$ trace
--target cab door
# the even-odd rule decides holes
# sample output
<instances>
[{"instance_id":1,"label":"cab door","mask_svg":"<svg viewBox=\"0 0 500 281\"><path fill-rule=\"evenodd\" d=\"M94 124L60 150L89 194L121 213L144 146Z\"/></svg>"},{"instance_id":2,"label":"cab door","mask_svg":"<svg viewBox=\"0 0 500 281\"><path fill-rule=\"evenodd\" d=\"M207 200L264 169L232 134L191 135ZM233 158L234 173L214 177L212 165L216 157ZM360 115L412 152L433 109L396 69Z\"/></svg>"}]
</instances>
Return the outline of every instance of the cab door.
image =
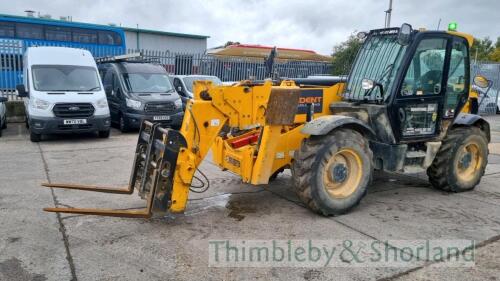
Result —
<instances>
[{"instance_id":1,"label":"cab door","mask_svg":"<svg viewBox=\"0 0 500 281\"><path fill-rule=\"evenodd\" d=\"M445 99L448 90L446 85L450 56L450 37L440 33L436 34L430 34L419 38L407 63L407 67L402 76L402 80L398 85L392 109L393 120L398 120L393 123L395 136L401 141L422 140L431 139L438 135L440 130L440 121L443 114Z\"/></svg>"}]
</instances>

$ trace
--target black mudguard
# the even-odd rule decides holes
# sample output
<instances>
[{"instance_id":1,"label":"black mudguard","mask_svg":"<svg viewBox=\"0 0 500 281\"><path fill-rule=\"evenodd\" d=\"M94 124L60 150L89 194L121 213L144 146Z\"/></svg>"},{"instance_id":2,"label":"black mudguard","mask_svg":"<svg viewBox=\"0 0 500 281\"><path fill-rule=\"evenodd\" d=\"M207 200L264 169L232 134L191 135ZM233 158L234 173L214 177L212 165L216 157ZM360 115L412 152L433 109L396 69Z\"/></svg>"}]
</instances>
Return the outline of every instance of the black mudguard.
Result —
<instances>
[{"instance_id":1,"label":"black mudguard","mask_svg":"<svg viewBox=\"0 0 500 281\"><path fill-rule=\"evenodd\" d=\"M326 116L322 116L311 121L305 124L301 131L303 134L314 135L325 135L329 133L336 128L345 127L351 128L361 133L370 139L374 138L376 136L372 129L362 121L358 119L351 117L343 115L328 115Z\"/></svg>"},{"instance_id":2,"label":"black mudguard","mask_svg":"<svg viewBox=\"0 0 500 281\"><path fill-rule=\"evenodd\" d=\"M485 132L488 141L489 143L491 138L490 131L490 126L488 121L487 121L482 117L476 114L460 113L455 119L453 123L452 127L459 126L476 126L480 128L481 130Z\"/></svg>"}]
</instances>

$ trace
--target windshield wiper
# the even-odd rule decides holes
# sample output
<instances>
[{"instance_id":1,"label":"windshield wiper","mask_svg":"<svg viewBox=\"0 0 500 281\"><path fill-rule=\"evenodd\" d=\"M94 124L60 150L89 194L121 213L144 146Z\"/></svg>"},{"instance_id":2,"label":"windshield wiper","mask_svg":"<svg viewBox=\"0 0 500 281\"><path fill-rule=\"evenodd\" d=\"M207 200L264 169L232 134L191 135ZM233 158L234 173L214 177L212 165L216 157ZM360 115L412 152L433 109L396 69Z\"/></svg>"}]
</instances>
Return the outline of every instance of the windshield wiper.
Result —
<instances>
[{"instance_id":1,"label":"windshield wiper","mask_svg":"<svg viewBox=\"0 0 500 281\"><path fill-rule=\"evenodd\" d=\"M101 88L99 87L101 86L97 86L90 89L84 90L82 91L93 91Z\"/></svg>"}]
</instances>

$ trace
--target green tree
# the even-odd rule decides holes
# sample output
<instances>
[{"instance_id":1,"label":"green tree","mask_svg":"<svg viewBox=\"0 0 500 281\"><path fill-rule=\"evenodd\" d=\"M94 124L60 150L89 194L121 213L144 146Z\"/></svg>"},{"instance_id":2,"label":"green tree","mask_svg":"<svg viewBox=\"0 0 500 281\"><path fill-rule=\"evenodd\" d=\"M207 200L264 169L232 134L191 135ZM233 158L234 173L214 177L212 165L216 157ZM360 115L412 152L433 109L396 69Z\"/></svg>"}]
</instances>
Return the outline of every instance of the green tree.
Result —
<instances>
[{"instance_id":1,"label":"green tree","mask_svg":"<svg viewBox=\"0 0 500 281\"><path fill-rule=\"evenodd\" d=\"M495 62L500 62L500 47L496 47L494 51L493 52L489 54L488 59L489 60Z\"/></svg>"},{"instance_id":2,"label":"green tree","mask_svg":"<svg viewBox=\"0 0 500 281\"><path fill-rule=\"evenodd\" d=\"M470 51L471 58L475 60L476 59L479 61L489 60L489 55L495 50L495 46L493 44L492 40L489 39L489 37L485 37L484 39L480 39L474 38L474 42L472 47ZM498 45L498 41L497 39L497 43Z\"/></svg>"},{"instance_id":3,"label":"green tree","mask_svg":"<svg viewBox=\"0 0 500 281\"><path fill-rule=\"evenodd\" d=\"M353 34L348 37L348 39L333 47L332 62L332 75L348 75L349 71L359 49L362 45L362 41Z\"/></svg>"},{"instance_id":4,"label":"green tree","mask_svg":"<svg viewBox=\"0 0 500 281\"><path fill-rule=\"evenodd\" d=\"M500 37L498 37L495 45L495 49L489 54L488 58L490 61L499 62L500 62Z\"/></svg>"}]
</instances>

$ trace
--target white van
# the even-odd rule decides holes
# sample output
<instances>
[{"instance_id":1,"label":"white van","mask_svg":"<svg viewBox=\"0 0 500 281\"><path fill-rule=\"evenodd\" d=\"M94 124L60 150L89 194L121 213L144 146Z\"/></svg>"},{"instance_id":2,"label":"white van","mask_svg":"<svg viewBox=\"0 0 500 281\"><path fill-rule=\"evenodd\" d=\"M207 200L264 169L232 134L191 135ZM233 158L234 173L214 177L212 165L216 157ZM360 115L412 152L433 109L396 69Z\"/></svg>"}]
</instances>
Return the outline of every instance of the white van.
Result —
<instances>
[{"instance_id":1,"label":"white van","mask_svg":"<svg viewBox=\"0 0 500 281\"><path fill-rule=\"evenodd\" d=\"M18 95L24 98L27 120L31 141L36 142L40 141L43 134L75 133L80 132L98 132L100 138L109 138L110 130L110 113L104 89L92 54L86 50L61 47L29 47L24 55L23 84L17 86Z\"/></svg>"}]
</instances>

